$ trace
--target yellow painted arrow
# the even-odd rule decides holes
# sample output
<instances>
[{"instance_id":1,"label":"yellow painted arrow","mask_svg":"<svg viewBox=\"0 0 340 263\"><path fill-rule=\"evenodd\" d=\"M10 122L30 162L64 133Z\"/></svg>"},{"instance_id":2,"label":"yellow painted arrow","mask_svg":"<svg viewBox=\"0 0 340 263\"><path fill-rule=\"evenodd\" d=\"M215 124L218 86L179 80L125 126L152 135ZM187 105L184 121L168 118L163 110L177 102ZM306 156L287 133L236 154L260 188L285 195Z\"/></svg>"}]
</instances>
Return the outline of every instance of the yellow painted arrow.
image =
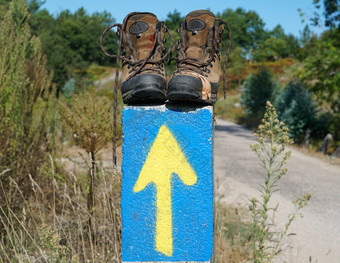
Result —
<instances>
[{"instance_id":1,"label":"yellow painted arrow","mask_svg":"<svg viewBox=\"0 0 340 263\"><path fill-rule=\"evenodd\" d=\"M177 174L184 184L189 185L195 184L197 180L197 176L191 166L188 162L178 143L167 127L164 124L160 129L147 157L133 190L136 192L142 191L149 183L154 183L157 191L156 198L157 213L156 214L156 227L155 242L156 250L170 257L173 252L172 223L171 187L171 177L173 173Z\"/></svg>"}]
</instances>

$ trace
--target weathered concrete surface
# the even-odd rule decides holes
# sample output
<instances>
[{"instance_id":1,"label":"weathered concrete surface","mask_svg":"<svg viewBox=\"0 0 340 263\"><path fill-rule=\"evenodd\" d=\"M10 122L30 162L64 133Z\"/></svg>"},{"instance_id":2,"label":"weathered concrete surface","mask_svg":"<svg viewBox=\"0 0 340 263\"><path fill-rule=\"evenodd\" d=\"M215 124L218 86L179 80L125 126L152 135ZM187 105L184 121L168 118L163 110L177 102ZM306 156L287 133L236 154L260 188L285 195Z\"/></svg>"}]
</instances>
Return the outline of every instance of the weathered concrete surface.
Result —
<instances>
[{"instance_id":1,"label":"weathered concrete surface","mask_svg":"<svg viewBox=\"0 0 340 263\"><path fill-rule=\"evenodd\" d=\"M281 179L279 184L281 191L273 196L272 206L279 203L279 212L274 221L281 226L287 221L287 215L294 209L291 201L306 193L312 193L312 198L309 205L302 210L304 217L298 218L293 222L290 233L296 233L284 241L283 251L277 262L309 262L309 256L313 262L324 263L336 263L340 261L340 166L331 164L319 159L309 156L290 147L292 156L288 163L289 173ZM250 197L258 196L257 186L261 183L260 169L255 155L251 151L249 145L255 143L256 139L251 132L236 124L218 119L215 131L214 166L215 176L219 194L224 196L223 201L236 205L248 207Z\"/></svg>"},{"instance_id":2,"label":"weathered concrete surface","mask_svg":"<svg viewBox=\"0 0 340 263\"><path fill-rule=\"evenodd\" d=\"M129 106L124 107L122 119L123 123L122 199L121 203L123 231L122 236L122 254L123 262L208 262L212 256L213 246L213 128L212 107L192 108L174 107L170 105L137 107Z\"/></svg>"}]
</instances>

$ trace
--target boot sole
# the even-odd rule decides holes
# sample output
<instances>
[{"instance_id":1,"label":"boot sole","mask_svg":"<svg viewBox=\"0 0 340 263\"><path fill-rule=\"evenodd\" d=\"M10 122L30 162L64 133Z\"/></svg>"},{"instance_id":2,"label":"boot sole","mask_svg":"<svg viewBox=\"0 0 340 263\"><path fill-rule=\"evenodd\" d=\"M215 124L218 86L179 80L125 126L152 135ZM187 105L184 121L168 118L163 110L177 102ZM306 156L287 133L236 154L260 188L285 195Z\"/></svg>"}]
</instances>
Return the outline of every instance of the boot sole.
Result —
<instances>
[{"instance_id":1,"label":"boot sole","mask_svg":"<svg viewBox=\"0 0 340 263\"><path fill-rule=\"evenodd\" d=\"M171 78L168 85L168 90L167 97L169 101L189 101L204 104L214 104L217 98L216 94L211 94L210 101L202 99L202 89L203 89L201 80L197 79L197 78L185 75L178 75Z\"/></svg>"},{"instance_id":2,"label":"boot sole","mask_svg":"<svg viewBox=\"0 0 340 263\"><path fill-rule=\"evenodd\" d=\"M162 77L157 75L151 74L143 74L134 77L131 79L121 84L121 88L123 100L124 104L136 104L157 103L162 103L166 101L166 80Z\"/></svg>"}]
</instances>

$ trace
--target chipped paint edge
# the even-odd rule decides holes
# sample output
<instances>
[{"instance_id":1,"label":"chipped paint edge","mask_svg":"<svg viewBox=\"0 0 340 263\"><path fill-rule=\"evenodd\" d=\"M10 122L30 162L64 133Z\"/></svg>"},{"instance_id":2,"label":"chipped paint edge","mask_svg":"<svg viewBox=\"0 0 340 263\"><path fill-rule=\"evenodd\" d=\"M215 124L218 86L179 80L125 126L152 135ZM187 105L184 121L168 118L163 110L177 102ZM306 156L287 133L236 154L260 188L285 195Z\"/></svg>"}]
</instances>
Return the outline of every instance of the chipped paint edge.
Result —
<instances>
[{"instance_id":1,"label":"chipped paint edge","mask_svg":"<svg viewBox=\"0 0 340 263\"><path fill-rule=\"evenodd\" d=\"M124 261L121 263L211 263L211 261L174 261L176 262L172 261L146 261L148 262L144 261L132 261L134 262L128 261Z\"/></svg>"},{"instance_id":2,"label":"chipped paint edge","mask_svg":"<svg viewBox=\"0 0 340 263\"><path fill-rule=\"evenodd\" d=\"M172 108L175 109L180 109L184 112L191 113L193 113L197 111L205 110L209 110L212 115L213 113L213 106L208 105L206 106L199 106L199 104L196 108L194 105L192 106L172 105L170 104L165 104L161 105L144 105L139 106L134 105L132 106L126 105L125 104L124 109L131 109L139 111L146 110L155 110L163 112ZM166 263L168 262L163 262Z\"/></svg>"}]
</instances>

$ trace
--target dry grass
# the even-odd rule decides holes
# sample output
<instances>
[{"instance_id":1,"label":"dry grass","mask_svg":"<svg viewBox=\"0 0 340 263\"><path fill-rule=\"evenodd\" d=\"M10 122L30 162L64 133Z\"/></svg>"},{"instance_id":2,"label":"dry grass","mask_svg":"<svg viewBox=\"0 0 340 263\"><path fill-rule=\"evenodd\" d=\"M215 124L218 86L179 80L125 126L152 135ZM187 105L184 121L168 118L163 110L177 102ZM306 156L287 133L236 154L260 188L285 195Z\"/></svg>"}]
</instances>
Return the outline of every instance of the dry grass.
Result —
<instances>
[{"instance_id":1,"label":"dry grass","mask_svg":"<svg viewBox=\"0 0 340 263\"><path fill-rule=\"evenodd\" d=\"M216 263L224 263L226 262L231 263L250 262L252 250L251 245L252 238L250 228L251 230L250 214L248 209L244 208L238 208L230 205L222 204L218 202L215 206L216 211L215 224L215 247Z\"/></svg>"},{"instance_id":2,"label":"dry grass","mask_svg":"<svg viewBox=\"0 0 340 263\"><path fill-rule=\"evenodd\" d=\"M329 155L326 155L317 151L317 147L315 147L311 146L308 150L306 147L299 145L294 144L294 145L289 146L294 148L294 149L299 151L305 154L313 157L324 161L329 163L333 165L340 165L340 158L336 158Z\"/></svg>"},{"instance_id":3,"label":"dry grass","mask_svg":"<svg viewBox=\"0 0 340 263\"><path fill-rule=\"evenodd\" d=\"M119 173L102 169L97 173L99 177L96 186L98 190L95 197L95 209L91 217L87 210L86 203L86 188L78 181L77 176L71 172L63 176L64 181L58 180L54 163L51 157L51 172L48 177L38 183L29 175L32 191L30 199L25 199L20 186L11 178L11 189L4 189L2 183L0 189L6 198L0 205L0 229L1 233L0 246L0 262L105 262L121 262L121 230L120 207L120 191L121 177ZM21 205L13 203L21 196ZM91 231L88 224L91 220L93 226Z\"/></svg>"}]
</instances>

